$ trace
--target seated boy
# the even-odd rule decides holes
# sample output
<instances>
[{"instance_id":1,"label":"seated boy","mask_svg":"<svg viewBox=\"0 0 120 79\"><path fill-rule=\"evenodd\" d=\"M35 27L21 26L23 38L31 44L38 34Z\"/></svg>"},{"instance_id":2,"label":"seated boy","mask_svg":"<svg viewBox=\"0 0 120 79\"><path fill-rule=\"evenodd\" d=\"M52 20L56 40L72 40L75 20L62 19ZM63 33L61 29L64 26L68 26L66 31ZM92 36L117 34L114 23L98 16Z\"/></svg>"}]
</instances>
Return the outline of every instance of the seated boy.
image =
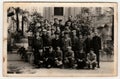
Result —
<instances>
[{"instance_id":1,"label":"seated boy","mask_svg":"<svg viewBox=\"0 0 120 79\"><path fill-rule=\"evenodd\" d=\"M67 68L73 68L74 66L74 53L71 49L71 47L67 47L67 50L64 54L64 66Z\"/></svg>"},{"instance_id":2,"label":"seated boy","mask_svg":"<svg viewBox=\"0 0 120 79\"><path fill-rule=\"evenodd\" d=\"M62 50L61 52L60 47L57 47L57 50L55 52L55 67L62 67L62 66L63 62L62 64L63 55Z\"/></svg>"},{"instance_id":3,"label":"seated boy","mask_svg":"<svg viewBox=\"0 0 120 79\"><path fill-rule=\"evenodd\" d=\"M39 58L38 63L38 67L41 67L39 68L44 67L44 63L45 57L44 56L43 49L39 49L39 51L38 58L39 56L38 60Z\"/></svg>"},{"instance_id":4,"label":"seated boy","mask_svg":"<svg viewBox=\"0 0 120 79\"><path fill-rule=\"evenodd\" d=\"M84 50L82 50L78 52L77 57L77 61L76 59L77 63L77 68L82 69L86 66L86 57L84 52L82 51Z\"/></svg>"},{"instance_id":5,"label":"seated boy","mask_svg":"<svg viewBox=\"0 0 120 79\"><path fill-rule=\"evenodd\" d=\"M87 64L89 69L92 69L90 68L95 69L97 61L96 63L96 55L91 49L90 53L87 54Z\"/></svg>"},{"instance_id":6,"label":"seated boy","mask_svg":"<svg viewBox=\"0 0 120 79\"><path fill-rule=\"evenodd\" d=\"M55 53L51 45L49 48L49 50L50 51L46 52L45 59L45 64L47 68L49 68L54 67L54 63Z\"/></svg>"}]
</instances>

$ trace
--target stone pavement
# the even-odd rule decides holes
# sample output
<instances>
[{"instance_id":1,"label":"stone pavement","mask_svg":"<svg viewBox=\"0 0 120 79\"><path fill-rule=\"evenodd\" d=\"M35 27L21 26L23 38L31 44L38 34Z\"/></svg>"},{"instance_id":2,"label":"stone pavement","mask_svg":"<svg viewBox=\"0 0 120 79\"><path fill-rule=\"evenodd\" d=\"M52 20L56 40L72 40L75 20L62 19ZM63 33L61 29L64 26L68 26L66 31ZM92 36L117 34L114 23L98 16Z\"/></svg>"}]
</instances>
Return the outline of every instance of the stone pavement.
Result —
<instances>
[{"instance_id":1,"label":"stone pavement","mask_svg":"<svg viewBox=\"0 0 120 79\"><path fill-rule=\"evenodd\" d=\"M40 74L41 72L46 73L50 72L57 73L63 73L63 72L67 74L71 73L69 74L74 73L72 74L76 73L87 74L92 74L90 73L95 74L112 74L114 70L114 64L113 66L114 62L101 62L100 66L102 66L98 69L92 70L83 69L79 70L75 69L65 69L53 68L49 69L43 68L36 69L38 68L33 68L35 67L30 64L22 61L9 61L8 63L8 67L13 66L19 69L22 75L23 74Z\"/></svg>"},{"instance_id":2,"label":"stone pavement","mask_svg":"<svg viewBox=\"0 0 120 79\"><path fill-rule=\"evenodd\" d=\"M50 71L53 71L55 73L61 73L65 72L66 74L73 73L81 73L81 74L85 73L92 74L90 73L99 74L107 74L105 73L109 74L113 73L114 69L114 62L101 62L100 65L101 67L98 69L92 70L80 69L82 70L72 69L59 69L53 68L49 69L41 68L38 69L33 66L31 66L33 65L27 62L25 62L21 60L19 55L17 54L8 54L8 69L10 67L14 67L19 69L22 75L23 74L38 74L42 72L46 72L46 73Z\"/></svg>"}]
</instances>

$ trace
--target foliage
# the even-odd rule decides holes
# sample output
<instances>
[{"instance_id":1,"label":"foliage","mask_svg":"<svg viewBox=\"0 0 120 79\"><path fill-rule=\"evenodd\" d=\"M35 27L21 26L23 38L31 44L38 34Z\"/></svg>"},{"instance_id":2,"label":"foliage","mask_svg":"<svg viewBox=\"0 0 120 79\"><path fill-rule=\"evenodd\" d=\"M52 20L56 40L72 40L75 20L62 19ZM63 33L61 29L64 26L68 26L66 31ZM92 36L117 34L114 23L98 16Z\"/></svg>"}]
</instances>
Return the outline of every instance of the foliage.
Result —
<instances>
[{"instance_id":1,"label":"foliage","mask_svg":"<svg viewBox=\"0 0 120 79\"><path fill-rule=\"evenodd\" d=\"M80 29L81 34L84 36L90 34L90 30L91 32L90 28L93 28L91 26L92 20L90 18L92 17L90 15L86 16L81 16L85 14L84 13L80 13L82 14L79 14L75 17L77 17L76 23L77 21L77 25ZM90 14L88 12L87 10L87 14ZM86 11L86 10L85 9L85 11Z\"/></svg>"}]
</instances>

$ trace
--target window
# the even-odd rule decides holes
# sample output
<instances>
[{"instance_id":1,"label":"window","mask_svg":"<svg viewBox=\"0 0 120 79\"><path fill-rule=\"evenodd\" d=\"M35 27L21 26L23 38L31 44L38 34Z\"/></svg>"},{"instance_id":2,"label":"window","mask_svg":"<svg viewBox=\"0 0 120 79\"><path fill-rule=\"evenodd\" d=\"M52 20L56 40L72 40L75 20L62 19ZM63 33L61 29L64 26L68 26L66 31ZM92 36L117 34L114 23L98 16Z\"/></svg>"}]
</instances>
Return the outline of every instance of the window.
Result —
<instances>
[{"instance_id":1,"label":"window","mask_svg":"<svg viewBox=\"0 0 120 79\"><path fill-rule=\"evenodd\" d=\"M81 12L84 13L89 13L89 8L83 7L82 6Z\"/></svg>"},{"instance_id":2,"label":"window","mask_svg":"<svg viewBox=\"0 0 120 79\"><path fill-rule=\"evenodd\" d=\"M63 16L63 7L54 7L54 16Z\"/></svg>"},{"instance_id":3,"label":"window","mask_svg":"<svg viewBox=\"0 0 120 79\"><path fill-rule=\"evenodd\" d=\"M101 8L100 7L96 7L96 12L99 16L101 13Z\"/></svg>"}]
</instances>

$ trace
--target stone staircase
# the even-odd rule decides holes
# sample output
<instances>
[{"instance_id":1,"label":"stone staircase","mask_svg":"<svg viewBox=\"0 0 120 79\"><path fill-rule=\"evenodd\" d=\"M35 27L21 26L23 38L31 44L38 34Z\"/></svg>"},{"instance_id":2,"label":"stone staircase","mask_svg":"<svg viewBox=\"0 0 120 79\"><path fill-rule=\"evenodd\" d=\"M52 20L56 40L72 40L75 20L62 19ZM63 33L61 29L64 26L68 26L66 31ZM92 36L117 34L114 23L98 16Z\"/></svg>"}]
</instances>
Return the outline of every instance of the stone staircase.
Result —
<instances>
[{"instance_id":1,"label":"stone staircase","mask_svg":"<svg viewBox=\"0 0 120 79\"><path fill-rule=\"evenodd\" d=\"M21 59L19 55L20 54L17 54L18 49L22 46L24 46L26 49L26 51L28 46L28 42L27 38L22 38L18 43L17 41L13 47L12 51L7 54L7 60L10 61L18 61L19 60L20 62Z\"/></svg>"}]
</instances>

